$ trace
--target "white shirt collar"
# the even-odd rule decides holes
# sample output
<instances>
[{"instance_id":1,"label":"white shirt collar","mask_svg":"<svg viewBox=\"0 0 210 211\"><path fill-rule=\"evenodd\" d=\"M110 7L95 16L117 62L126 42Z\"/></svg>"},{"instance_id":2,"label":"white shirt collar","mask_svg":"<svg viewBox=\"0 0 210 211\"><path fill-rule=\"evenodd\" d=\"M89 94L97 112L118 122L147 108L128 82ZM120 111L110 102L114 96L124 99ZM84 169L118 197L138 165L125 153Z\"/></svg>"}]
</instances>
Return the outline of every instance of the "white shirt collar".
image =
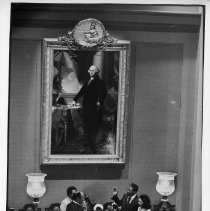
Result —
<instances>
[{"instance_id":1,"label":"white shirt collar","mask_svg":"<svg viewBox=\"0 0 210 211\"><path fill-rule=\"evenodd\" d=\"M71 201L73 202L80 205L79 203L73 200Z\"/></svg>"},{"instance_id":2,"label":"white shirt collar","mask_svg":"<svg viewBox=\"0 0 210 211\"><path fill-rule=\"evenodd\" d=\"M134 196L131 196L129 203L131 203L131 202L136 196L136 194L132 195Z\"/></svg>"}]
</instances>

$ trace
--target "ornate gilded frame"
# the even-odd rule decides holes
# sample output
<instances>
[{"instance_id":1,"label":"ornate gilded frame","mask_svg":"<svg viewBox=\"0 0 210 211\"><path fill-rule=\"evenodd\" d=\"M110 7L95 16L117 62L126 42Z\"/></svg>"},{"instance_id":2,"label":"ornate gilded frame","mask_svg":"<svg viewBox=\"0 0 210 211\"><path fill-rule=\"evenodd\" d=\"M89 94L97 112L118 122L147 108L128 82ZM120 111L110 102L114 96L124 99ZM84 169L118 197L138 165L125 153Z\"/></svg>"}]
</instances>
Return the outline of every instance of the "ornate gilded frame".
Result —
<instances>
[{"instance_id":1,"label":"ornate gilded frame","mask_svg":"<svg viewBox=\"0 0 210 211\"><path fill-rule=\"evenodd\" d=\"M51 131L52 117L51 113L52 107L52 80L53 58L54 50L65 51L69 50L69 47L64 45L60 39L49 38L45 38L43 41L43 57L42 80L41 113L41 164L86 164L90 163L105 164L121 164L125 163L126 147L127 129L128 107L129 81L130 57L130 51L131 45L130 41L122 40L117 41L114 46L109 46L103 50L109 52L115 51L119 52L119 85L118 98L117 119L116 142L116 148L114 154L51 154ZM86 51L86 49L83 49L79 51Z\"/></svg>"}]
</instances>

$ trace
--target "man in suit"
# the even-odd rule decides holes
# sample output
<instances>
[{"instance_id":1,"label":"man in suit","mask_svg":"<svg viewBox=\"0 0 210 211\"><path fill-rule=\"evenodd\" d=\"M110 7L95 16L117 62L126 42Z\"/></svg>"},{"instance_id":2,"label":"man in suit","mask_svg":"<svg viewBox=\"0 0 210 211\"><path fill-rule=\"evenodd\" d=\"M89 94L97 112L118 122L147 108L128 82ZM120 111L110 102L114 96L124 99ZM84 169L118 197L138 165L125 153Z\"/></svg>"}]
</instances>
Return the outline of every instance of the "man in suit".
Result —
<instances>
[{"instance_id":1,"label":"man in suit","mask_svg":"<svg viewBox=\"0 0 210 211\"><path fill-rule=\"evenodd\" d=\"M113 189L113 195L111 199L117 204L122 211L137 211L138 209L138 198L137 194L138 190L138 186L136 185L137 184L131 183L128 188L127 193L124 194L121 200L118 197L118 192L116 188Z\"/></svg>"},{"instance_id":2,"label":"man in suit","mask_svg":"<svg viewBox=\"0 0 210 211\"><path fill-rule=\"evenodd\" d=\"M75 192L77 193L74 193L72 197L72 201L67 205L66 211L84 211L82 205L81 205L83 201L82 200L81 193L79 192Z\"/></svg>"},{"instance_id":3,"label":"man in suit","mask_svg":"<svg viewBox=\"0 0 210 211\"><path fill-rule=\"evenodd\" d=\"M89 81L84 84L78 93L74 98L72 104L73 105L75 105L75 103L79 98L83 97L82 105L84 122L84 129L88 144L89 145L93 153L94 151L95 154L96 150L94 142L98 132L101 126L102 122L103 108L103 104L105 97L107 93L105 85L105 83L100 79L98 74L99 72L98 68L94 65L91 65L88 71L90 77Z\"/></svg>"},{"instance_id":4,"label":"man in suit","mask_svg":"<svg viewBox=\"0 0 210 211\"><path fill-rule=\"evenodd\" d=\"M77 191L76 187L72 186L71 186L67 188L67 196L61 203L60 207L60 211L66 211L67 205L72 202L72 198L74 193Z\"/></svg>"}]
</instances>

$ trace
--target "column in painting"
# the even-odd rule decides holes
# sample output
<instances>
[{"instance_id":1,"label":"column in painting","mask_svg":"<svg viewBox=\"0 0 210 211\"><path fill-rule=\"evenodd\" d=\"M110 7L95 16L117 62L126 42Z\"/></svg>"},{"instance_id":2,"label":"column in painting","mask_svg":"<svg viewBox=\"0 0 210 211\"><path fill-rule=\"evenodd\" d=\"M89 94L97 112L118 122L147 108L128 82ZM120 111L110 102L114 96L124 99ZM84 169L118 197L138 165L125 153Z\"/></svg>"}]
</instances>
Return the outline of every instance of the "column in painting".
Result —
<instances>
[{"instance_id":1,"label":"column in painting","mask_svg":"<svg viewBox=\"0 0 210 211\"><path fill-rule=\"evenodd\" d=\"M93 64L96 65L99 69L100 70L99 75L100 78L103 78L103 71L104 57L104 52L102 51L97 51L93 58Z\"/></svg>"}]
</instances>

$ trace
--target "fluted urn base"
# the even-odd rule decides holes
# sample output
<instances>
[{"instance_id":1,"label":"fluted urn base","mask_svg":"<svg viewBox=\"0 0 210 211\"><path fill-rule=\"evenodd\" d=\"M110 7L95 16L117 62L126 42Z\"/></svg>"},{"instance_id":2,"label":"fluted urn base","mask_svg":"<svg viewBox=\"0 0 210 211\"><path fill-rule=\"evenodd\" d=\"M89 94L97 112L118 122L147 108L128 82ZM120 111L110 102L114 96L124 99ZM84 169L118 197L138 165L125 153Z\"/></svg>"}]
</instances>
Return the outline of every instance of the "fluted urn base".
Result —
<instances>
[{"instance_id":1,"label":"fluted urn base","mask_svg":"<svg viewBox=\"0 0 210 211\"><path fill-rule=\"evenodd\" d=\"M40 209L38 205L40 203L39 198L33 198L33 203L35 206L35 211L41 211L41 207Z\"/></svg>"},{"instance_id":2,"label":"fluted urn base","mask_svg":"<svg viewBox=\"0 0 210 211\"><path fill-rule=\"evenodd\" d=\"M175 205L171 205L169 202L167 197L166 196L162 196L164 197L162 198L160 204L154 206L154 211L175 211Z\"/></svg>"}]
</instances>

